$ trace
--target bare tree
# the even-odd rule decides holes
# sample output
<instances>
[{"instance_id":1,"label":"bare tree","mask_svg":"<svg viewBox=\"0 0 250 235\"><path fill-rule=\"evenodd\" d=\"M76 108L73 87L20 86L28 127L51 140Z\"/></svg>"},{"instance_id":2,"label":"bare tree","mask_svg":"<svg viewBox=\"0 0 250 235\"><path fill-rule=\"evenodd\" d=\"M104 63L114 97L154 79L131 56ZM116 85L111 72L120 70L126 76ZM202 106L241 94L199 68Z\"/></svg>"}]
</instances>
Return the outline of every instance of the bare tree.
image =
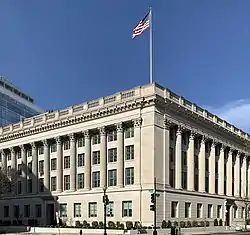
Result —
<instances>
[{"instance_id":1,"label":"bare tree","mask_svg":"<svg viewBox=\"0 0 250 235\"><path fill-rule=\"evenodd\" d=\"M2 196L7 193L16 193L18 177L18 173L15 169L9 168L11 169L2 169L4 168L0 169L0 196Z\"/></svg>"}]
</instances>

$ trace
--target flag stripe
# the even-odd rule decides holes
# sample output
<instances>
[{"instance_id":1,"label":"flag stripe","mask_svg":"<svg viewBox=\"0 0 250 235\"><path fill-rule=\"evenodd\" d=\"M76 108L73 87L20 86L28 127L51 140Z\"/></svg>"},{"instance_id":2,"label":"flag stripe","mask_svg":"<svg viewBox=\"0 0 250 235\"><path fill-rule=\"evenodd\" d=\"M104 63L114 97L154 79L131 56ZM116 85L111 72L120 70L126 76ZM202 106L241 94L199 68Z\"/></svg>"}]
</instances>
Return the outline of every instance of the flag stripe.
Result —
<instances>
[{"instance_id":1,"label":"flag stripe","mask_svg":"<svg viewBox=\"0 0 250 235\"><path fill-rule=\"evenodd\" d=\"M132 38L133 39L137 36L141 35L146 29L150 27L150 24L149 13L134 27L133 31Z\"/></svg>"}]
</instances>

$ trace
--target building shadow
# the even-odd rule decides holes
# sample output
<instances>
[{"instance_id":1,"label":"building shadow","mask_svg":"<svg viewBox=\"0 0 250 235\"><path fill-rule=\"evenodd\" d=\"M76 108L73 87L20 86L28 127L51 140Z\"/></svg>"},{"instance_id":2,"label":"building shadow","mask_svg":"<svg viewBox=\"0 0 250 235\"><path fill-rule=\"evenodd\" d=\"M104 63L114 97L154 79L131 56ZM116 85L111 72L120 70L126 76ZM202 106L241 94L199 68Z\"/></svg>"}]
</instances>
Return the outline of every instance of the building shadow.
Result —
<instances>
[{"instance_id":1,"label":"building shadow","mask_svg":"<svg viewBox=\"0 0 250 235\"><path fill-rule=\"evenodd\" d=\"M8 166L7 169L0 169L0 232L9 232L7 233L23 232L27 232L27 227L48 225L49 226L57 224L57 216L59 212L58 196L53 196L49 189L44 186L43 177L39 172L37 176L33 174L31 169L26 165L22 163L20 168L12 169Z\"/></svg>"}]
</instances>

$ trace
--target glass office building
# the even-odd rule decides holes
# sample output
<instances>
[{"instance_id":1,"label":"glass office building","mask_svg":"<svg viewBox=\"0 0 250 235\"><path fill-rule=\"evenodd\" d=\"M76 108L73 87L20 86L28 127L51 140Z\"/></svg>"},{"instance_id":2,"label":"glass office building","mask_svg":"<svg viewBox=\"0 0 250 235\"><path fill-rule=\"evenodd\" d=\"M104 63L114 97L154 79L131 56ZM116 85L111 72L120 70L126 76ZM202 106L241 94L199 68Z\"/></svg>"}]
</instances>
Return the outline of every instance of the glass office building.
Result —
<instances>
[{"instance_id":1,"label":"glass office building","mask_svg":"<svg viewBox=\"0 0 250 235\"><path fill-rule=\"evenodd\" d=\"M0 126L4 126L12 123L16 123L20 121L24 118L26 118L37 115L43 112L43 110L39 108L34 104L34 100L29 96L21 91L5 78L0 76Z\"/></svg>"}]
</instances>

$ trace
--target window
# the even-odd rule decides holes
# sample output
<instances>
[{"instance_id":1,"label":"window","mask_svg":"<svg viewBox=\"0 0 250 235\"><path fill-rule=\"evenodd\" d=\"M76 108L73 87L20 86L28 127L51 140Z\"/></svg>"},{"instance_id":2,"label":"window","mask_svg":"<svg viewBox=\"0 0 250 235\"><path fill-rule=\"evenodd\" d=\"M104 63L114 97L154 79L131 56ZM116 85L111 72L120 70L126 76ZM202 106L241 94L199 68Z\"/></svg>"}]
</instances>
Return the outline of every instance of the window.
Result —
<instances>
[{"instance_id":1,"label":"window","mask_svg":"<svg viewBox=\"0 0 250 235\"><path fill-rule=\"evenodd\" d=\"M70 190L70 175L64 175L64 190Z\"/></svg>"},{"instance_id":2,"label":"window","mask_svg":"<svg viewBox=\"0 0 250 235\"><path fill-rule=\"evenodd\" d=\"M69 150L70 148L70 142L71 141L67 140L63 143L64 147L64 150Z\"/></svg>"},{"instance_id":3,"label":"window","mask_svg":"<svg viewBox=\"0 0 250 235\"><path fill-rule=\"evenodd\" d=\"M108 186L116 186L117 184L117 170L115 169L111 170L109 170L108 173Z\"/></svg>"},{"instance_id":4,"label":"window","mask_svg":"<svg viewBox=\"0 0 250 235\"><path fill-rule=\"evenodd\" d=\"M58 151L57 150L57 144L56 143L52 143L51 146L51 153Z\"/></svg>"},{"instance_id":5,"label":"window","mask_svg":"<svg viewBox=\"0 0 250 235\"><path fill-rule=\"evenodd\" d=\"M100 187L100 171L95 171L97 172L93 172L92 175L93 176L92 181L93 179L92 183L92 187Z\"/></svg>"},{"instance_id":6,"label":"window","mask_svg":"<svg viewBox=\"0 0 250 235\"><path fill-rule=\"evenodd\" d=\"M67 204L66 203L64 204L60 204L60 217L67 217Z\"/></svg>"},{"instance_id":7,"label":"window","mask_svg":"<svg viewBox=\"0 0 250 235\"><path fill-rule=\"evenodd\" d=\"M24 217L30 217L30 205L24 205Z\"/></svg>"},{"instance_id":8,"label":"window","mask_svg":"<svg viewBox=\"0 0 250 235\"><path fill-rule=\"evenodd\" d=\"M39 180L39 190L40 192L44 192L44 180L45 179L41 178Z\"/></svg>"},{"instance_id":9,"label":"window","mask_svg":"<svg viewBox=\"0 0 250 235\"><path fill-rule=\"evenodd\" d=\"M212 204L208 204L208 218L213 218L213 205Z\"/></svg>"},{"instance_id":10,"label":"window","mask_svg":"<svg viewBox=\"0 0 250 235\"><path fill-rule=\"evenodd\" d=\"M32 173L32 162L29 162L28 165L28 172L31 173Z\"/></svg>"},{"instance_id":11,"label":"window","mask_svg":"<svg viewBox=\"0 0 250 235\"><path fill-rule=\"evenodd\" d=\"M44 146L39 146L38 149L38 154L40 155L44 154Z\"/></svg>"},{"instance_id":12,"label":"window","mask_svg":"<svg viewBox=\"0 0 250 235\"><path fill-rule=\"evenodd\" d=\"M100 144L100 134L94 134L92 140L93 145L98 144Z\"/></svg>"},{"instance_id":13,"label":"window","mask_svg":"<svg viewBox=\"0 0 250 235\"><path fill-rule=\"evenodd\" d=\"M219 205L217 207L217 218L221 218L222 213L221 215L221 213L222 207L223 206Z\"/></svg>"},{"instance_id":14,"label":"window","mask_svg":"<svg viewBox=\"0 0 250 235\"><path fill-rule=\"evenodd\" d=\"M246 208L242 207L241 214L241 218L244 218L245 216L245 209Z\"/></svg>"},{"instance_id":15,"label":"window","mask_svg":"<svg viewBox=\"0 0 250 235\"><path fill-rule=\"evenodd\" d=\"M125 184L128 185L134 184L134 168L132 167L128 167L130 168L125 168Z\"/></svg>"},{"instance_id":16,"label":"window","mask_svg":"<svg viewBox=\"0 0 250 235\"><path fill-rule=\"evenodd\" d=\"M174 162L174 151L172 147L169 148L170 162Z\"/></svg>"},{"instance_id":17,"label":"window","mask_svg":"<svg viewBox=\"0 0 250 235\"><path fill-rule=\"evenodd\" d=\"M36 218L38 218L42 217L42 209L41 204L36 204L35 207L35 212Z\"/></svg>"},{"instance_id":18,"label":"window","mask_svg":"<svg viewBox=\"0 0 250 235\"><path fill-rule=\"evenodd\" d=\"M235 205L233 208L233 216L234 218L238 218L237 214L238 216L238 207Z\"/></svg>"},{"instance_id":19,"label":"window","mask_svg":"<svg viewBox=\"0 0 250 235\"><path fill-rule=\"evenodd\" d=\"M21 159L21 153L22 152L18 151L16 153L17 158L20 159ZM0 159L0 161L1 161L1 160Z\"/></svg>"},{"instance_id":20,"label":"window","mask_svg":"<svg viewBox=\"0 0 250 235\"><path fill-rule=\"evenodd\" d=\"M66 169L70 168L70 156L65 156L64 159L64 169Z\"/></svg>"},{"instance_id":21,"label":"window","mask_svg":"<svg viewBox=\"0 0 250 235\"><path fill-rule=\"evenodd\" d=\"M22 181L18 181L17 184L17 193L20 194L22 193Z\"/></svg>"},{"instance_id":22,"label":"window","mask_svg":"<svg viewBox=\"0 0 250 235\"><path fill-rule=\"evenodd\" d=\"M125 129L125 138L130 138L134 137L134 127L129 127Z\"/></svg>"},{"instance_id":23,"label":"window","mask_svg":"<svg viewBox=\"0 0 250 235\"><path fill-rule=\"evenodd\" d=\"M114 217L114 202L112 201L110 201L106 208L107 210L106 215L107 213L107 217Z\"/></svg>"},{"instance_id":24,"label":"window","mask_svg":"<svg viewBox=\"0 0 250 235\"><path fill-rule=\"evenodd\" d=\"M93 165L100 164L100 151L94 151L93 154Z\"/></svg>"},{"instance_id":25,"label":"window","mask_svg":"<svg viewBox=\"0 0 250 235\"><path fill-rule=\"evenodd\" d=\"M44 173L44 160L40 160L42 161L39 161L39 171L40 175L43 175Z\"/></svg>"},{"instance_id":26,"label":"window","mask_svg":"<svg viewBox=\"0 0 250 235\"><path fill-rule=\"evenodd\" d=\"M89 205L89 217L97 217L97 202L90 202Z\"/></svg>"},{"instance_id":27,"label":"window","mask_svg":"<svg viewBox=\"0 0 250 235\"><path fill-rule=\"evenodd\" d=\"M191 203L187 202L185 204L185 218L190 218L191 216Z\"/></svg>"},{"instance_id":28,"label":"window","mask_svg":"<svg viewBox=\"0 0 250 235\"><path fill-rule=\"evenodd\" d=\"M58 159L54 158L52 159L51 160L51 170L56 170L57 168L57 160Z\"/></svg>"},{"instance_id":29,"label":"window","mask_svg":"<svg viewBox=\"0 0 250 235\"><path fill-rule=\"evenodd\" d=\"M84 153L80 153L82 154L78 154L78 167L83 167L84 165Z\"/></svg>"},{"instance_id":30,"label":"window","mask_svg":"<svg viewBox=\"0 0 250 235\"><path fill-rule=\"evenodd\" d=\"M81 217L81 203L74 203L74 217Z\"/></svg>"},{"instance_id":31,"label":"window","mask_svg":"<svg viewBox=\"0 0 250 235\"><path fill-rule=\"evenodd\" d=\"M56 177L51 177L51 191L56 191L56 186L57 188L56 181Z\"/></svg>"},{"instance_id":32,"label":"window","mask_svg":"<svg viewBox=\"0 0 250 235\"><path fill-rule=\"evenodd\" d=\"M117 133L114 129L114 131L111 131L109 132L107 138L108 136L108 142L116 141L117 139Z\"/></svg>"},{"instance_id":33,"label":"window","mask_svg":"<svg viewBox=\"0 0 250 235\"><path fill-rule=\"evenodd\" d=\"M4 206L4 217L9 217L9 206Z\"/></svg>"},{"instance_id":34,"label":"window","mask_svg":"<svg viewBox=\"0 0 250 235\"><path fill-rule=\"evenodd\" d=\"M202 204L201 203L197 203L197 218L202 218Z\"/></svg>"},{"instance_id":35,"label":"window","mask_svg":"<svg viewBox=\"0 0 250 235\"><path fill-rule=\"evenodd\" d=\"M132 217L132 201L123 201L122 204L122 217Z\"/></svg>"},{"instance_id":36,"label":"window","mask_svg":"<svg viewBox=\"0 0 250 235\"><path fill-rule=\"evenodd\" d=\"M77 181L78 185L78 189L83 189L84 187L84 173L80 173L79 175L78 173Z\"/></svg>"},{"instance_id":37,"label":"window","mask_svg":"<svg viewBox=\"0 0 250 235\"><path fill-rule=\"evenodd\" d=\"M129 145L131 146L126 146L125 149L125 160L133 160L134 158L134 145Z\"/></svg>"},{"instance_id":38,"label":"window","mask_svg":"<svg viewBox=\"0 0 250 235\"><path fill-rule=\"evenodd\" d=\"M8 166L7 169L7 175L10 176L11 174L11 166Z\"/></svg>"},{"instance_id":39,"label":"window","mask_svg":"<svg viewBox=\"0 0 250 235\"><path fill-rule=\"evenodd\" d=\"M111 148L113 149L108 149L108 162L116 162L117 160L117 148Z\"/></svg>"},{"instance_id":40,"label":"window","mask_svg":"<svg viewBox=\"0 0 250 235\"><path fill-rule=\"evenodd\" d=\"M84 147L85 145L85 141L84 137L80 137L79 139L78 137L78 147Z\"/></svg>"},{"instance_id":41,"label":"window","mask_svg":"<svg viewBox=\"0 0 250 235\"><path fill-rule=\"evenodd\" d=\"M31 157L32 155L32 150L31 149L27 149L27 157Z\"/></svg>"},{"instance_id":42,"label":"window","mask_svg":"<svg viewBox=\"0 0 250 235\"><path fill-rule=\"evenodd\" d=\"M32 193L32 179L28 179L27 184L27 189L28 193Z\"/></svg>"},{"instance_id":43,"label":"window","mask_svg":"<svg viewBox=\"0 0 250 235\"><path fill-rule=\"evenodd\" d=\"M177 218L178 216L178 202L174 201L172 202L171 203L171 217L173 218Z\"/></svg>"},{"instance_id":44,"label":"window","mask_svg":"<svg viewBox=\"0 0 250 235\"><path fill-rule=\"evenodd\" d=\"M20 213L20 209L19 205L14 205L14 216L15 218L19 218Z\"/></svg>"},{"instance_id":45,"label":"window","mask_svg":"<svg viewBox=\"0 0 250 235\"><path fill-rule=\"evenodd\" d=\"M6 153L7 160L10 161L11 161L11 154L10 153Z\"/></svg>"}]
</instances>

